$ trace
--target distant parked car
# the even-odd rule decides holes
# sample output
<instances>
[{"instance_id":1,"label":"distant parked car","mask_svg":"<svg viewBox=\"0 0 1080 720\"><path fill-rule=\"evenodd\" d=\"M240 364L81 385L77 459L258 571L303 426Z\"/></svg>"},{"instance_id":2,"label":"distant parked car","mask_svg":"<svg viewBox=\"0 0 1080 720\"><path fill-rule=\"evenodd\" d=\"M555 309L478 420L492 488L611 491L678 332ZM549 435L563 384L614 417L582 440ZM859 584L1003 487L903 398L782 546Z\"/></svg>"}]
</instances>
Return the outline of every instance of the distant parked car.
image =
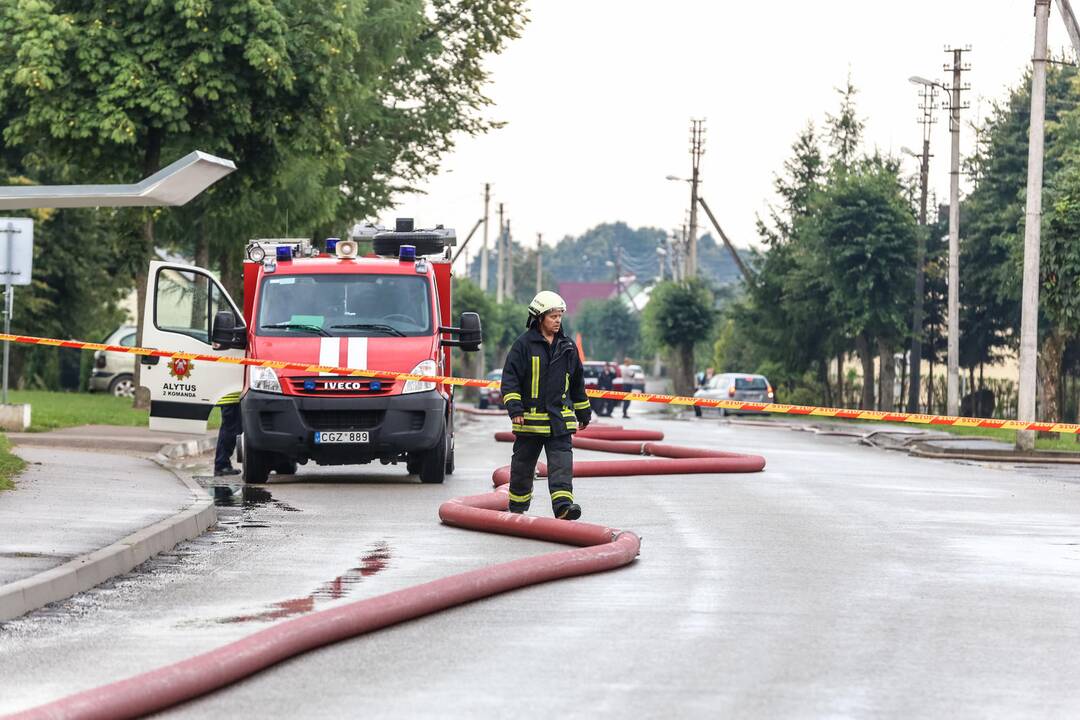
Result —
<instances>
[{"instance_id":1,"label":"distant parked car","mask_svg":"<svg viewBox=\"0 0 1080 720\"><path fill-rule=\"evenodd\" d=\"M133 397L135 388L134 383L135 356L127 353L100 351L94 352L94 365L88 385L90 391L103 391L119 397ZM135 346L137 327L129 325L125 325L118 328L103 341L104 344L131 347Z\"/></svg>"},{"instance_id":2,"label":"distant parked car","mask_svg":"<svg viewBox=\"0 0 1080 720\"><path fill-rule=\"evenodd\" d=\"M759 403L774 403L774 390L764 375L727 373L713 376L706 386L696 391L693 397L717 400L730 400ZM721 416L732 414L756 414L760 411L748 410L728 410L724 408L716 408ZM702 407L694 406L695 416L702 417Z\"/></svg>"},{"instance_id":3,"label":"distant parked car","mask_svg":"<svg viewBox=\"0 0 1080 720\"><path fill-rule=\"evenodd\" d=\"M478 409L487 409L490 405L500 409L504 407L502 400L502 396L501 389L485 388L480 388L478 404ZM501 382L502 374L502 369L496 369L488 373L484 378L489 381L497 381Z\"/></svg>"}]
</instances>

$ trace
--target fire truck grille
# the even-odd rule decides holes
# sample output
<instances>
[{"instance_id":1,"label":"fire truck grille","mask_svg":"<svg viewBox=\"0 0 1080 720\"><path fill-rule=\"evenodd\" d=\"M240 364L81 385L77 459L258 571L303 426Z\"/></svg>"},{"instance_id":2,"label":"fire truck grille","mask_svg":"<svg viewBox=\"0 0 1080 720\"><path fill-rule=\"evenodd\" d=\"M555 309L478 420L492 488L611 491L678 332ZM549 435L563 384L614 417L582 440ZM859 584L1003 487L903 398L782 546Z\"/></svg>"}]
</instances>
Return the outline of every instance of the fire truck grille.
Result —
<instances>
[{"instance_id":1,"label":"fire truck grille","mask_svg":"<svg viewBox=\"0 0 1080 720\"><path fill-rule=\"evenodd\" d=\"M305 421L308 426L317 431L344 431L370 429L376 427L382 422L384 411L350 411L328 410L307 410L302 413Z\"/></svg>"},{"instance_id":2,"label":"fire truck grille","mask_svg":"<svg viewBox=\"0 0 1080 720\"><path fill-rule=\"evenodd\" d=\"M295 376L286 379L292 394L312 396L339 395L389 395L395 386L395 380L374 380L365 378L341 377L329 377ZM377 389L372 388L373 381Z\"/></svg>"}]
</instances>

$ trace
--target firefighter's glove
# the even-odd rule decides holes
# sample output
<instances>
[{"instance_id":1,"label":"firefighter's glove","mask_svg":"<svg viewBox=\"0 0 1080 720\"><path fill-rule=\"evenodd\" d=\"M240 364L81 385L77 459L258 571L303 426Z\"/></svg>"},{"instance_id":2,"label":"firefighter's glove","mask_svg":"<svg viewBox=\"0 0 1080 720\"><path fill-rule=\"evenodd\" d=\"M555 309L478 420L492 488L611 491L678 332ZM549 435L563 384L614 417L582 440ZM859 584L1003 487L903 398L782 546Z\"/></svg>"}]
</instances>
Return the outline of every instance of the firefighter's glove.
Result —
<instances>
[{"instance_id":1,"label":"firefighter's glove","mask_svg":"<svg viewBox=\"0 0 1080 720\"><path fill-rule=\"evenodd\" d=\"M591 421L592 413L591 409L588 408L575 411L576 417L578 422L579 428L583 430L588 426Z\"/></svg>"}]
</instances>

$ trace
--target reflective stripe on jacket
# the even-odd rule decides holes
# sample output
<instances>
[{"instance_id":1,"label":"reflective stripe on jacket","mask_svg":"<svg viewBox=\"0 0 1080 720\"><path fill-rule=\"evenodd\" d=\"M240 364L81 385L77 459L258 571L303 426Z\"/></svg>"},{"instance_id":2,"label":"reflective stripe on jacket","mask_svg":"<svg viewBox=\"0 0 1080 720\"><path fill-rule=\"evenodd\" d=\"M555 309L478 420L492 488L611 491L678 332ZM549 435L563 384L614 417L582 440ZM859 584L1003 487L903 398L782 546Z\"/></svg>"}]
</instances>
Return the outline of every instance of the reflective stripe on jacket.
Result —
<instances>
[{"instance_id":1,"label":"reflective stripe on jacket","mask_svg":"<svg viewBox=\"0 0 1080 720\"><path fill-rule=\"evenodd\" d=\"M502 376L502 398L510 418L522 416L523 424L513 424L513 432L525 435L557 436L575 432L579 428L575 411L590 409L584 386L583 368L575 344L561 332L549 344L537 329L531 328L517 339L508 353Z\"/></svg>"},{"instance_id":2,"label":"reflective stripe on jacket","mask_svg":"<svg viewBox=\"0 0 1080 720\"><path fill-rule=\"evenodd\" d=\"M241 392L237 390L237 392L224 395L215 405L219 406L239 404L241 400Z\"/></svg>"}]
</instances>

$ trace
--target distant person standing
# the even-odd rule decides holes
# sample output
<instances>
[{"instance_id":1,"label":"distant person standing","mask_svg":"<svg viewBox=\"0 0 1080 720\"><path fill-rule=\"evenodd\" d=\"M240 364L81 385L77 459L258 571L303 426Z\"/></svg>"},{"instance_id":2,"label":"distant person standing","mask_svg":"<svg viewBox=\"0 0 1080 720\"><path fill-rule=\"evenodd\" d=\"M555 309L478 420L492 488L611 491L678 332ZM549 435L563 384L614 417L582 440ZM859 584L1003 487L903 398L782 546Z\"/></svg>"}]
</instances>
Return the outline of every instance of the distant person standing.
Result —
<instances>
[{"instance_id":1,"label":"distant person standing","mask_svg":"<svg viewBox=\"0 0 1080 720\"><path fill-rule=\"evenodd\" d=\"M240 391L225 396L217 403L221 414L221 424L218 434L215 454L214 471L214 477L239 475L240 471L232 466L231 459L237 444L237 437L242 433L242 422L240 408Z\"/></svg>"},{"instance_id":2,"label":"distant person standing","mask_svg":"<svg viewBox=\"0 0 1080 720\"><path fill-rule=\"evenodd\" d=\"M612 362L607 362L605 365L598 378L598 389L612 391L614 387L614 381L617 375L615 367ZM616 401L608 399L601 399L598 404L598 412L600 415L609 416L613 413Z\"/></svg>"},{"instance_id":3,"label":"distant person standing","mask_svg":"<svg viewBox=\"0 0 1080 720\"><path fill-rule=\"evenodd\" d=\"M632 381L631 360L629 357L624 357L623 364L619 366L619 374L622 378L623 392L634 392ZM628 412L630 405L630 400L624 400L622 406L622 418L629 418Z\"/></svg>"}]
</instances>

